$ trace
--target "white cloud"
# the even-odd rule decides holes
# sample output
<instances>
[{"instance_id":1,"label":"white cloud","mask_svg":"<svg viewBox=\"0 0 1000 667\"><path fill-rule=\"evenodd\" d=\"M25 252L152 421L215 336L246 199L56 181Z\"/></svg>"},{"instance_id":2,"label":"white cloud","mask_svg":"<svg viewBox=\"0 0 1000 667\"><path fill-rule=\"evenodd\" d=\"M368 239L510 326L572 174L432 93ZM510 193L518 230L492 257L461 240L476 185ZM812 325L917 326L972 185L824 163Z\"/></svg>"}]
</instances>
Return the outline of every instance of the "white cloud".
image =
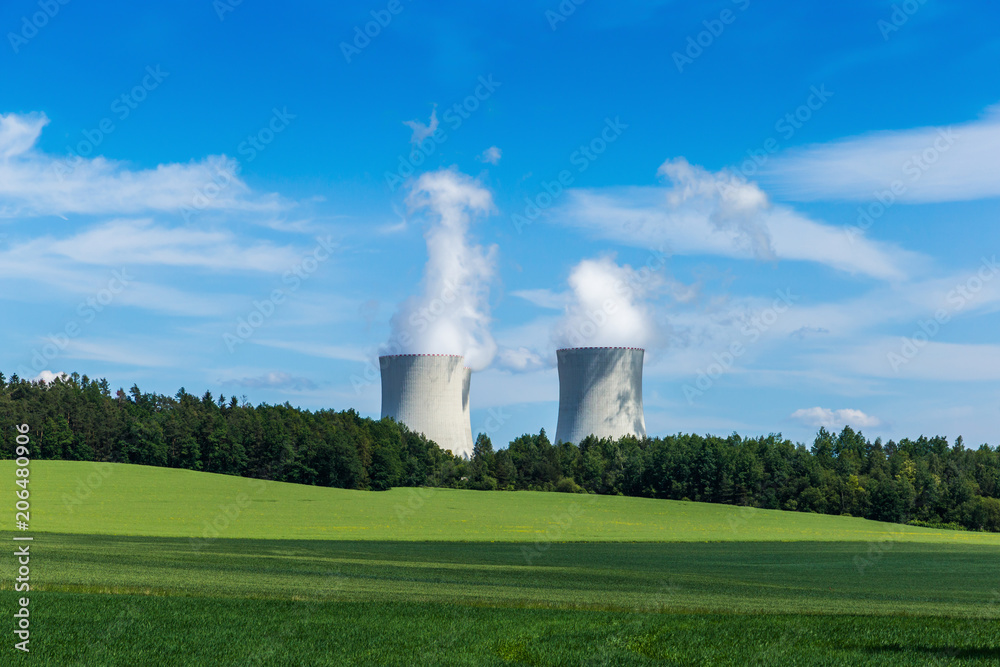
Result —
<instances>
[{"instance_id":1,"label":"white cloud","mask_svg":"<svg viewBox=\"0 0 1000 667\"><path fill-rule=\"evenodd\" d=\"M565 308L570 298L568 294L556 293L549 289L543 288L534 289L518 290L511 292L511 295L525 300L537 306L548 309L561 310Z\"/></svg>"},{"instance_id":2,"label":"white cloud","mask_svg":"<svg viewBox=\"0 0 1000 667\"><path fill-rule=\"evenodd\" d=\"M914 342L913 338L881 337L875 340L854 346L848 350L835 349L815 356L813 363L824 365L855 376L907 380L925 380L943 382L995 382L1000 380L1000 345L967 343L927 342L921 338Z\"/></svg>"},{"instance_id":3,"label":"white cloud","mask_svg":"<svg viewBox=\"0 0 1000 667\"><path fill-rule=\"evenodd\" d=\"M352 361L364 363L369 359L362 348L342 345L331 345L319 343L310 343L298 340L276 340L272 339L266 340L251 339L252 343L267 347L289 350L312 357Z\"/></svg>"},{"instance_id":4,"label":"white cloud","mask_svg":"<svg viewBox=\"0 0 1000 667\"><path fill-rule=\"evenodd\" d=\"M116 265L162 265L227 270L254 271L282 273L292 268L302 256L290 247L278 247L268 242L240 243L231 232L190 227L170 227L159 225L148 219L137 220L115 220L92 227L73 236L61 240L41 239L34 242L50 254L57 254L83 264Z\"/></svg>"},{"instance_id":5,"label":"white cloud","mask_svg":"<svg viewBox=\"0 0 1000 667\"><path fill-rule=\"evenodd\" d=\"M211 156L199 162L162 164L153 169L133 170L123 163L99 157L77 158L47 154L36 149L36 143L48 119L44 114L0 115L0 218L77 214L132 214L149 211L224 210L273 214L288 206L275 195L256 196L238 176L238 162L223 156Z\"/></svg>"},{"instance_id":6,"label":"white cloud","mask_svg":"<svg viewBox=\"0 0 1000 667\"><path fill-rule=\"evenodd\" d=\"M21 155L31 149L40 135L43 128L49 121L44 114L30 114L24 115L9 114L0 116L0 159L8 160L12 157Z\"/></svg>"},{"instance_id":7,"label":"white cloud","mask_svg":"<svg viewBox=\"0 0 1000 667\"><path fill-rule=\"evenodd\" d=\"M859 235L849 236L845 229L815 222L784 206L772 205L760 187L726 170L714 174L680 159L666 161L659 172L672 180L670 187L638 187L569 191L567 204L553 213L555 222L587 231L598 237L620 243L676 254L709 254L737 258L755 258L817 262L842 271L887 280L903 280L919 256Z\"/></svg>"},{"instance_id":8,"label":"white cloud","mask_svg":"<svg viewBox=\"0 0 1000 667\"><path fill-rule=\"evenodd\" d=\"M495 146L491 146L482 153L477 159L485 163L496 165L498 164L502 156L502 150Z\"/></svg>"},{"instance_id":9,"label":"white cloud","mask_svg":"<svg viewBox=\"0 0 1000 667\"><path fill-rule=\"evenodd\" d=\"M1000 180L996 176L1000 171L1000 105L987 110L981 119L954 125L879 132L791 150L773 158L761 177L780 196L800 200L840 200L875 201L876 193L887 191L895 181L903 187L897 198L905 202L940 202L968 200L1000 196Z\"/></svg>"},{"instance_id":10,"label":"white cloud","mask_svg":"<svg viewBox=\"0 0 1000 667\"><path fill-rule=\"evenodd\" d=\"M64 352L66 358L83 360L102 361L116 364L146 367L174 367L179 365L178 359L152 350L160 350L164 346L150 342L142 342L128 343L121 340L94 340L72 339L68 344Z\"/></svg>"},{"instance_id":11,"label":"white cloud","mask_svg":"<svg viewBox=\"0 0 1000 667\"><path fill-rule=\"evenodd\" d=\"M499 368L520 372L531 371L546 368L548 365L544 359L539 354L534 351L524 346L516 348L501 347L498 351L496 358L495 365Z\"/></svg>"},{"instance_id":12,"label":"white cloud","mask_svg":"<svg viewBox=\"0 0 1000 667\"><path fill-rule=\"evenodd\" d=\"M790 334L791 336L800 340L804 340L816 336L821 336L830 334L830 330L823 327L802 326Z\"/></svg>"},{"instance_id":13,"label":"white cloud","mask_svg":"<svg viewBox=\"0 0 1000 667\"><path fill-rule=\"evenodd\" d=\"M433 109L429 120L429 124L425 124L419 120L403 121L403 124L411 128L412 134L410 140L411 144L418 144L431 135L438 129L439 123L436 113L436 108Z\"/></svg>"},{"instance_id":14,"label":"white cloud","mask_svg":"<svg viewBox=\"0 0 1000 667\"><path fill-rule=\"evenodd\" d=\"M170 315L176 315L215 318L232 307L235 299L233 295L219 294L207 294L203 292L190 292L168 286L132 280L120 293L114 295L113 306L129 306Z\"/></svg>"},{"instance_id":15,"label":"white cloud","mask_svg":"<svg viewBox=\"0 0 1000 667\"><path fill-rule=\"evenodd\" d=\"M221 381L222 385L237 386L252 389L267 389L288 390L297 392L306 391L313 391L318 388L317 384L308 378L295 376L285 372L271 372L260 376L237 378Z\"/></svg>"},{"instance_id":16,"label":"white cloud","mask_svg":"<svg viewBox=\"0 0 1000 667\"><path fill-rule=\"evenodd\" d=\"M668 205L675 210L688 206L700 209L717 231L730 238L734 245L744 249L760 259L774 259L775 255L769 231L764 224L761 214L769 208L767 196L757 186L734 174L724 171L713 174L703 168L690 165L683 157L663 162L656 174L672 182L673 187L667 194Z\"/></svg>"},{"instance_id":17,"label":"white cloud","mask_svg":"<svg viewBox=\"0 0 1000 667\"><path fill-rule=\"evenodd\" d=\"M44 114L0 114L0 218L11 218L0 252L0 278L19 284L7 294L14 299L43 296L44 290L29 289L35 285L56 289L63 295L96 295L109 286L112 269L133 275L125 289L115 293L114 304L133 306L163 313L214 317L228 309L233 295L207 293L210 283L193 293L149 281L152 267L179 267L185 279L192 268L213 272L255 272L281 275L299 265L306 249L252 238L247 225L295 235L318 229L310 218L283 219L291 204L275 196L254 194L237 175L238 163L221 156L187 164L167 164L143 171L101 157L76 158L46 153L36 145L49 120ZM37 216L57 216L67 219L65 214L75 214L72 224L49 225L39 234ZM180 222L184 209L205 211L196 224ZM239 232L226 229L231 213L239 216ZM140 212L141 217L113 217Z\"/></svg>"},{"instance_id":18,"label":"white cloud","mask_svg":"<svg viewBox=\"0 0 1000 667\"><path fill-rule=\"evenodd\" d=\"M834 410L818 407L796 410L790 417L812 427L838 428L846 425L856 428L874 428L881 425L881 420L856 409L844 409Z\"/></svg>"},{"instance_id":19,"label":"white cloud","mask_svg":"<svg viewBox=\"0 0 1000 667\"><path fill-rule=\"evenodd\" d=\"M556 364L555 347L552 343L552 334L560 316L551 312L542 316L534 318L518 325L505 327L495 332L499 347L494 367L507 371L518 373L543 368L555 368ZM565 301L557 309L564 309Z\"/></svg>"},{"instance_id":20,"label":"white cloud","mask_svg":"<svg viewBox=\"0 0 1000 667\"><path fill-rule=\"evenodd\" d=\"M163 313L212 317L228 309L233 302L232 294L211 294L202 289L194 292L138 279L149 275L145 267L161 266L204 269L213 272L256 272L280 275L288 271L301 260L302 253L291 247L274 245L268 242L242 242L231 231L159 226L148 220L114 220L62 237L44 236L21 242L14 242L0 249L0 278L10 281L49 286L64 295L93 296L111 287L115 306L132 306ZM11 296L20 297L25 289L12 290Z\"/></svg>"},{"instance_id":21,"label":"white cloud","mask_svg":"<svg viewBox=\"0 0 1000 667\"><path fill-rule=\"evenodd\" d=\"M67 380L70 376L64 372L54 372L47 370L43 370L31 381L39 381L49 385L58 379L63 380Z\"/></svg>"}]
</instances>

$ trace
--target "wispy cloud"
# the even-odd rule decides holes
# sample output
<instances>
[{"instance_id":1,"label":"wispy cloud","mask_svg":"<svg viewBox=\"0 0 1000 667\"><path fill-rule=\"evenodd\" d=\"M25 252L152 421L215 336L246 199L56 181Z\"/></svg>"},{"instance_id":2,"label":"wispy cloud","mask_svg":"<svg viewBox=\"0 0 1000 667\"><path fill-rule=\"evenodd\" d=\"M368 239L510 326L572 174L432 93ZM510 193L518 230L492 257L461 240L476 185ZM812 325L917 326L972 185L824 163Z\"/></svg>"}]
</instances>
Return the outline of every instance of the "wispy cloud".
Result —
<instances>
[{"instance_id":1,"label":"wispy cloud","mask_svg":"<svg viewBox=\"0 0 1000 667\"><path fill-rule=\"evenodd\" d=\"M873 200L878 194L897 186L893 197L904 202L944 202L1000 197L1000 130L1000 105L988 109L981 119L947 126L935 126L873 133L791 150L775 157L766 165L761 178L777 195L794 200Z\"/></svg>"},{"instance_id":2,"label":"wispy cloud","mask_svg":"<svg viewBox=\"0 0 1000 667\"><path fill-rule=\"evenodd\" d=\"M272 389L297 391L315 391L319 386L308 378L294 376L285 372L271 372L264 375L223 380L221 384L229 386L236 386L251 389Z\"/></svg>"},{"instance_id":3,"label":"wispy cloud","mask_svg":"<svg viewBox=\"0 0 1000 667\"><path fill-rule=\"evenodd\" d=\"M885 380L925 380L941 382L995 382L1000 380L1000 345L988 344L914 341L910 338L883 336L869 342L847 349L840 348L816 355L805 362L820 366L839 369L840 373L863 377L873 377Z\"/></svg>"},{"instance_id":4,"label":"wispy cloud","mask_svg":"<svg viewBox=\"0 0 1000 667\"><path fill-rule=\"evenodd\" d=\"M180 211L184 209L225 210L273 214L288 206L275 195L256 195L237 175L237 162L224 156L211 156L197 162L161 164L154 169L132 169L127 164L99 157L89 158L51 155L38 150L35 144L49 119L43 114L0 114L0 218L77 214L132 214L155 211Z\"/></svg>"},{"instance_id":5,"label":"wispy cloud","mask_svg":"<svg viewBox=\"0 0 1000 667\"><path fill-rule=\"evenodd\" d=\"M537 306L548 309L563 310L569 302L571 295L564 293L558 293L546 288L514 290L511 295L525 300Z\"/></svg>"},{"instance_id":6,"label":"wispy cloud","mask_svg":"<svg viewBox=\"0 0 1000 667\"><path fill-rule=\"evenodd\" d=\"M713 173L680 160L668 160L659 171L671 181L667 187L636 187L570 191L567 204L553 213L554 222L586 231L597 237L636 247L663 250L676 254L706 254L737 258L755 258L815 262L846 272L886 280L904 280L919 257L894 246L869 239L861 235L852 238L841 228L813 221L788 207L772 204L760 187L726 170Z\"/></svg>"},{"instance_id":7,"label":"wispy cloud","mask_svg":"<svg viewBox=\"0 0 1000 667\"><path fill-rule=\"evenodd\" d=\"M690 207L701 212L718 233L728 237L735 246L746 250L760 259L775 259L770 232L761 214L769 208L768 198L760 188L737 175L724 171L713 174L703 168L689 164L683 157L663 162L656 174L673 184L672 188L666 193L668 206L676 210Z\"/></svg>"},{"instance_id":8,"label":"wispy cloud","mask_svg":"<svg viewBox=\"0 0 1000 667\"><path fill-rule=\"evenodd\" d=\"M152 344L148 341L127 342L122 340L94 339L87 340L81 339L76 339L69 342L64 354L66 358L106 362L116 364L144 367L168 367L177 365L178 361L175 357L156 351L162 347L158 344Z\"/></svg>"},{"instance_id":9,"label":"wispy cloud","mask_svg":"<svg viewBox=\"0 0 1000 667\"><path fill-rule=\"evenodd\" d=\"M80 263L107 265L125 264L162 265L184 267L198 267L207 269L272 272L285 272L300 259L299 253L289 246L280 247L268 242L240 242L232 232L224 230L208 230L186 226L174 227L158 224L148 219L135 220L115 220L97 225L64 239L40 239L34 242L43 253L60 255Z\"/></svg>"},{"instance_id":10,"label":"wispy cloud","mask_svg":"<svg viewBox=\"0 0 1000 667\"><path fill-rule=\"evenodd\" d=\"M495 146L491 146L482 153L477 159L485 163L496 165L498 164L502 156L502 150Z\"/></svg>"},{"instance_id":11,"label":"wispy cloud","mask_svg":"<svg viewBox=\"0 0 1000 667\"><path fill-rule=\"evenodd\" d=\"M130 306L168 314L213 317L226 310L232 303L233 294L212 293L207 283L197 292L149 281L150 268L161 267L204 270L209 273L257 273L284 274L301 259L301 252L290 246L276 246L271 243L240 240L230 232L158 225L149 220L114 220L59 237L48 235L9 244L0 249L0 278L21 283L41 285L56 290L64 296L92 295L108 287L110 278L118 273L123 284L114 283L115 306Z\"/></svg>"},{"instance_id":12,"label":"wispy cloud","mask_svg":"<svg viewBox=\"0 0 1000 667\"><path fill-rule=\"evenodd\" d=\"M403 121L403 124L409 127L413 131L410 140L411 144L418 144L431 135L439 128L439 121L437 117L436 108L432 110L428 125L418 120Z\"/></svg>"},{"instance_id":13,"label":"wispy cloud","mask_svg":"<svg viewBox=\"0 0 1000 667\"><path fill-rule=\"evenodd\" d=\"M332 345L302 341L280 340L270 339L262 340L252 339L253 343L267 347L292 351L308 356L331 359L361 362L367 361L368 357L362 348L342 345Z\"/></svg>"},{"instance_id":14,"label":"wispy cloud","mask_svg":"<svg viewBox=\"0 0 1000 667\"><path fill-rule=\"evenodd\" d=\"M501 347L498 352L494 363L498 368L520 372L531 371L545 368L549 366L540 354L524 346L516 348Z\"/></svg>"}]
</instances>

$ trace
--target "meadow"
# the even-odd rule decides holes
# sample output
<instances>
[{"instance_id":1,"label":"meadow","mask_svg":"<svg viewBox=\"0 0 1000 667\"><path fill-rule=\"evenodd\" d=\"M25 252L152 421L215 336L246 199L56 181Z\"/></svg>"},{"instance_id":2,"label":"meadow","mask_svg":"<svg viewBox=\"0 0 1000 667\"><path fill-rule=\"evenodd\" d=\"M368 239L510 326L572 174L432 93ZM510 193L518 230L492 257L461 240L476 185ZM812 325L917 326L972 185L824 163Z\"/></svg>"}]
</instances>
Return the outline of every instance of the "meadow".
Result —
<instances>
[{"instance_id":1,"label":"meadow","mask_svg":"<svg viewBox=\"0 0 1000 667\"><path fill-rule=\"evenodd\" d=\"M1000 535L919 529L844 517L744 510L722 505L547 493L397 489L385 492L361 492L271 483L179 470L116 465L93 484L94 463L33 462L32 663L47 665L290 665L294 664L593 665L835 665L988 665L1000 662L1000 567ZM7 610L14 605L11 577L4 575L0 595ZM6 460L0 474L12 479Z\"/></svg>"},{"instance_id":2,"label":"meadow","mask_svg":"<svg viewBox=\"0 0 1000 667\"><path fill-rule=\"evenodd\" d=\"M884 540L1000 546L1000 533L938 530L845 517L745 508L727 505L627 497L534 492L493 492L430 488L397 488L379 493L257 480L177 469L122 464L61 461L33 461L31 476L38 494L33 501L33 529L48 532L177 537L347 540L570 541L879 541ZM13 461L0 461L0 479L13 479Z\"/></svg>"}]
</instances>

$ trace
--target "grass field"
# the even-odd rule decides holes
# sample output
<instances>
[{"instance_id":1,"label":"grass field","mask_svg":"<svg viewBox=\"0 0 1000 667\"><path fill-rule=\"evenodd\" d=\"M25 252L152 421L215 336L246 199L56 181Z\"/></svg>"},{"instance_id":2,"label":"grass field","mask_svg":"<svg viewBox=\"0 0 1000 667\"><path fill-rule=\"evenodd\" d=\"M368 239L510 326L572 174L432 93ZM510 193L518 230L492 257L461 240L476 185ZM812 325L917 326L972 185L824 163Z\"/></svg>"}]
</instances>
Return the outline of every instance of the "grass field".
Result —
<instances>
[{"instance_id":1,"label":"grass field","mask_svg":"<svg viewBox=\"0 0 1000 667\"><path fill-rule=\"evenodd\" d=\"M927 529L844 517L750 509L724 505L635 498L532 492L492 492L403 488L374 493L262 481L183 470L117 464L41 461L32 464L32 480L38 495L33 497L33 530L48 532L206 538L218 537L241 538L346 540L546 541L879 541L1000 545L1000 534ZM0 479L13 480L13 461L0 461Z\"/></svg>"},{"instance_id":2,"label":"grass field","mask_svg":"<svg viewBox=\"0 0 1000 667\"><path fill-rule=\"evenodd\" d=\"M391 665L405 667L416 665L757 665L769 667L776 665L997 665L996 621L894 616L875 619L854 616L744 615L672 613L664 614L459 606L439 603L275 601L137 596L99 596L50 593L38 600L50 612L36 621L37 644L24 664L71 666L116 665Z\"/></svg>"},{"instance_id":3,"label":"grass field","mask_svg":"<svg viewBox=\"0 0 1000 667\"><path fill-rule=\"evenodd\" d=\"M402 665L425 664L466 665L1000 665L1000 536L910 528L851 519L675 502L553 494L399 490L369 493L252 482L235 478L133 466L115 466L92 485L93 463L32 463L32 655L9 660L42 665ZM5 609L13 609L15 596L7 568L0 589ZM68 504L61 494L72 494L81 481L90 492ZM1 462L0 475L13 480L10 462Z\"/></svg>"}]
</instances>

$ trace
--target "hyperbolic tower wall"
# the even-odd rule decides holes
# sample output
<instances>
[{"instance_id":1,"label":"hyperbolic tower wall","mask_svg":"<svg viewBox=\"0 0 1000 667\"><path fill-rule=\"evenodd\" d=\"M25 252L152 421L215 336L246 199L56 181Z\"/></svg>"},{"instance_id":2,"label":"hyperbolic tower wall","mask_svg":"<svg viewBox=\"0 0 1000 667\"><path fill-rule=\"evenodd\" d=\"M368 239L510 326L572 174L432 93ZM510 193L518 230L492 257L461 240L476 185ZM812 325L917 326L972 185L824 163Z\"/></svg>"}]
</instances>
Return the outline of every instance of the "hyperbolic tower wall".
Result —
<instances>
[{"instance_id":1,"label":"hyperbolic tower wall","mask_svg":"<svg viewBox=\"0 0 1000 667\"><path fill-rule=\"evenodd\" d=\"M464 366L464 358L458 355L405 354L380 357L382 396L382 417L391 417L455 454L466 454L471 456L472 448L471 422L468 407L468 397L471 371Z\"/></svg>"},{"instance_id":2,"label":"hyperbolic tower wall","mask_svg":"<svg viewBox=\"0 0 1000 667\"><path fill-rule=\"evenodd\" d=\"M560 397L556 442L569 442L577 444L591 433L599 438L609 437L616 439L626 435L646 437L642 395L642 373L644 350L637 348L609 347L563 348L557 351Z\"/></svg>"}]
</instances>

